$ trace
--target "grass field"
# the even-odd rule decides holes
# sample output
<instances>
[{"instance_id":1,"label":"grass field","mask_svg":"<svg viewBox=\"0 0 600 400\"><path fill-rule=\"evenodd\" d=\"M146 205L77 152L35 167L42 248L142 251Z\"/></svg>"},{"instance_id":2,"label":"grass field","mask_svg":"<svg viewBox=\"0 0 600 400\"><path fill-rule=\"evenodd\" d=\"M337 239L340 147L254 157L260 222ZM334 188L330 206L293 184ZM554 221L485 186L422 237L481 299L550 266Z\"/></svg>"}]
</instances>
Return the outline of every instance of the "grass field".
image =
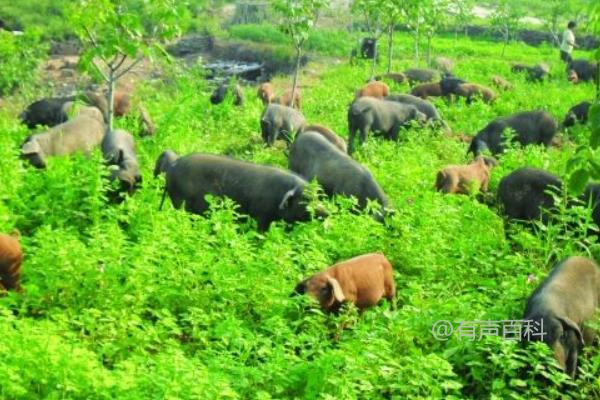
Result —
<instances>
[{"instance_id":1,"label":"grass field","mask_svg":"<svg viewBox=\"0 0 600 400\"><path fill-rule=\"evenodd\" d=\"M24 293L0 298L0 398L11 399L273 399L540 398L600 398L600 356L594 347L582 352L578 379L574 383L558 369L549 348L541 344L522 350L517 343L493 337L472 341L452 337L446 341L435 340L430 330L436 321L511 320L521 319L526 299L558 259L573 254L595 255L599 247L580 230L562 231L559 223L537 231L505 223L496 209L468 196L445 196L433 191L436 172L446 164L467 163L466 144L431 130L406 130L398 143L371 137L354 157L370 169L398 212L383 225L348 210L352 201L325 202L331 213L328 219L295 225L290 230L277 222L267 233L257 233L254 222L236 223L233 203L216 199L208 217L193 216L167 206L158 211L164 180L151 177L156 157L168 147L181 154L207 152L287 168L287 158L280 148L265 149L260 139L259 117L262 110L253 86L244 88L248 102L239 109L228 103L213 107L208 100L210 90L197 71L171 72L170 84L148 81L137 91L159 128L156 137L137 140L137 149L143 172L143 188L121 205L107 204L101 155L51 159L47 171L32 170L18 159L19 145L30 132L18 123L17 115L37 91L12 96L0 111L0 231L21 230L25 256L23 277ZM434 41L435 53L456 60L456 76L490 86L490 75L501 74L516 85L514 91L502 93L493 105L434 102L455 133L474 134L493 118L522 110L545 109L561 121L570 106L593 97L594 87L567 83L556 49L512 44L501 59L501 44L465 39L444 38ZM398 292L395 311L387 302L360 315L351 307L338 315L324 315L309 299L288 297L298 281L338 261L372 251L382 251L393 264ZM347 137L346 111L355 90L369 77L369 63L349 67L345 56L354 42L342 33L312 45L313 61L303 69L303 112L309 122L320 123ZM562 176L577 143L587 143L587 128L579 126L563 134L562 147L511 149L493 171L490 191L494 193L500 178L520 166L541 167ZM553 78L535 85L510 72L510 62L551 62ZM412 66L412 42L409 36L398 35L394 71ZM270 41L248 26L231 34L238 39ZM118 126L137 133L137 121L133 118L117 121ZM281 76L275 80L281 88L292 80ZM398 86L394 92L408 92L408 86Z\"/></svg>"}]
</instances>

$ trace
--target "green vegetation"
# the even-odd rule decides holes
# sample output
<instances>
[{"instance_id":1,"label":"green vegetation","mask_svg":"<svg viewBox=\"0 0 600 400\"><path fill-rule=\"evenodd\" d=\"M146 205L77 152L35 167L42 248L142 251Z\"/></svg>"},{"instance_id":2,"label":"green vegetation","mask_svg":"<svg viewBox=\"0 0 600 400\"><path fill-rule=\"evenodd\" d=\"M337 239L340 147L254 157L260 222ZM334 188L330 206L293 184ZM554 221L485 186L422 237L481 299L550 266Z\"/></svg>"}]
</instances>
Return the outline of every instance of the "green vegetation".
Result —
<instances>
[{"instance_id":1,"label":"green vegetation","mask_svg":"<svg viewBox=\"0 0 600 400\"><path fill-rule=\"evenodd\" d=\"M45 172L25 167L18 157L18 147L30 132L18 123L17 114L26 103L21 93L11 97L12 107L0 109L0 176L0 233L19 228L25 252L24 293L0 298L0 399L66 398L117 399L237 399L304 398L308 399L505 398L591 399L600 397L600 357L595 346L582 353L577 383L559 371L548 347L541 345L522 350L517 343L491 337L471 342L454 336L447 341L437 341L430 332L435 321L520 320L526 299L557 259L574 254L598 255L598 244L584 236L586 226L564 231L573 213L590 213L583 209L564 210L559 223L531 230L516 224L505 224L495 207L466 196L444 196L432 190L437 170L446 165L467 162L465 143L429 130L407 130L397 144L374 137L354 156L371 170L398 212L383 225L349 211L350 199L326 202L332 216L288 228L279 223L263 234L256 231L254 222L237 222L233 203L216 198L207 218L190 215L169 206L158 212L164 181L151 178L156 158L167 147L184 154L199 150L286 168L288 162L282 149L265 149L260 140L259 116L262 110L253 86L244 88L248 100L243 107L209 104L210 89L196 71L174 70L163 81L147 83L136 92L136 101L142 100L158 126L157 136L136 141L144 178L143 188L121 205L106 205L106 170L99 155L51 159ZM456 61L455 75L489 86L490 75L501 74L516 85L491 105L435 102L455 133L474 134L496 116L543 107L560 120L571 106L594 95L593 85L567 83L556 49L510 44L501 58L503 44L441 37L434 40L433 55L444 55ZM382 251L394 265L398 292L396 310L385 303L360 315L351 308L336 316L323 314L309 298L288 296L298 281L336 262L371 251ZM356 89L370 76L370 61L350 67L345 58L334 64L330 56L347 56L355 42L351 35L316 30L306 42L306 50L327 55L306 67L303 76L303 112L308 121L326 125L347 137L346 111ZM579 126L564 133L562 147L510 149L493 172L490 191L494 192L501 177L521 166L541 167L564 177L576 146L589 143L589 127ZM509 72L511 62L551 61L553 78L534 85ZM271 26L238 26L230 30L233 37L287 45L290 40ZM413 66L412 36L396 34L393 72ZM132 117L115 121L116 126L136 133L138 122ZM291 85L289 76L275 82L281 87ZM393 91L407 92L408 86L395 86Z\"/></svg>"}]
</instances>

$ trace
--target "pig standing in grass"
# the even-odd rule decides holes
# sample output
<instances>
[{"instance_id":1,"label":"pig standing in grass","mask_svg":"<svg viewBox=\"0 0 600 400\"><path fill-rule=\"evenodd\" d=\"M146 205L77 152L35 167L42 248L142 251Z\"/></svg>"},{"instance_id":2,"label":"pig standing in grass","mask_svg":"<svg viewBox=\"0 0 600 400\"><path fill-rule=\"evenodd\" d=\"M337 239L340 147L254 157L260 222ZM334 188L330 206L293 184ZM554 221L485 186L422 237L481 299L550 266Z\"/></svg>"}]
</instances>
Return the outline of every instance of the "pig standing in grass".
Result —
<instances>
[{"instance_id":1,"label":"pig standing in grass","mask_svg":"<svg viewBox=\"0 0 600 400\"><path fill-rule=\"evenodd\" d=\"M474 185L478 185L480 192L486 192L488 189L491 169L497 164L496 160L490 157L485 157L479 156L470 164L465 166L459 165L446 167L438 172L436 180L436 189L443 193L470 194Z\"/></svg>"},{"instance_id":2,"label":"pig standing in grass","mask_svg":"<svg viewBox=\"0 0 600 400\"><path fill-rule=\"evenodd\" d=\"M74 118L68 121L54 127L45 132L29 136L22 145L21 150L22 157L27 160L34 166L38 168L45 168L46 164L46 158L50 156L58 156L69 155L78 152L89 153L100 144L104 136L105 130L104 120L101 111L94 107L82 107Z\"/></svg>"},{"instance_id":3,"label":"pig standing in grass","mask_svg":"<svg viewBox=\"0 0 600 400\"><path fill-rule=\"evenodd\" d=\"M377 304L383 297L391 302L395 296L395 285L392 266L382 253L372 253L359 256L336 264L324 271L316 274L298 284L295 289L294 294L308 294L318 300L322 309L332 312L337 311L344 302L351 302L362 311Z\"/></svg>"},{"instance_id":4,"label":"pig standing in grass","mask_svg":"<svg viewBox=\"0 0 600 400\"><path fill-rule=\"evenodd\" d=\"M340 195L353 196L358 200L358 207L362 209L366 207L368 200L377 201L384 209L388 204L388 199L369 171L345 153L340 151L324 137L316 132L309 132L301 133L291 147L289 157L289 169L297 173L308 181L315 179L321 185L328 196Z\"/></svg>"},{"instance_id":5,"label":"pig standing in grass","mask_svg":"<svg viewBox=\"0 0 600 400\"><path fill-rule=\"evenodd\" d=\"M111 181L118 180L121 186L120 191L124 192L131 195L138 189L142 179L138 162L135 150L135 143L132 135L125 131L121 130L116 130L106 133L101 145L104 158L109 166L113 167L110 177Z\"/></svg>"},{"instance_id":6,"label":"pig standing in grass","mask_svg":"<svg viewBox=\"0 0 600 400\"><path fill-rule=\"evenodd\" d=\"M156 163L154 173L155 177L162 173L166 173L166 187L161 204L164 200L164 195L168 193L174 207L178 209L185 205L185 211L201 214L208 210L208 204L205 198L207 194L219 197L228 197L240 206L240 211L256 219L260 230L267 230L273 221L282 220L290 223L310 220L310 215L306 207L304 191L307 182L299 176L290 172L276 168L237 160L228 157L208 154L194 153L179 158L173 151L167 150L161 154Z\"/></svg>"},{"instance_id":7,"label":"pig standing in grass","mask_svg":"<svg viewBox=\"0 0 600 400\"><path fill-rule=\"evenodd\" d=\"M554 197L547 191L560 191L562 187L562 183L559 178L545 171L537 169L527 167L516 170L501 179L498 188L498 199L504 210L505 215L510 219L525 220L538 220L541 215L543 221L548 221L548 213L542 210L551 211L554 205Z\"/></svg>"},{"instance_id":8,"label":"pig standing in grass","mask_svg":"<svg viewBox=\"0 0 600 400\"><path fill-rule=\"evenodd\" d=\"M365 97L354 101L350 106L348 111L349 137L349 142L348 151L350 155L353 150L353 143L357 131L361 131L359 140L361 145L366 141L368 132L381 132L387 139L397 140L399 131L403 127L409 125L413 120L422 123L427 122L427 116L418 110L415 106L407 104L375 99L370 97Z\"/></svg>"},{"instance_id":9,"label":"pig standing in grass","mask_svg":"<svg viewBox=\"0 0 600 400\"><path fill-rule=\"evenodd\" d=\"M551 273L534 292L528 300L523 320L539 324L540 330L544 337L523 334L523 341L542 340L551 347L560 366L572 379L576 375L578 353L584 344L590 344L594 335L584 327L584 323L592 319L600 301L600 269L594 261L583 257L570 257L555 265Z\"/></svg>"},{"instance_id":10,"label":"pig standing in grass","mask_svg":"<svg viewBox=\"0 0 600 400\"><path fill-rule=\"evenodd\" d=\"M360 89L356 92L355 99L363 97L372 97L376 98L381 99L389 95L389 87L384 83L379 81L375 81L369 83L365 85Z\"/></svg>"},{"instance_id":11,"label":"pig standing in grass","mask_svg":"<svg viewBox=\"0 0 600 400\"><path fill-rule=\"evenodd\" d=\"M522 112L505 117L501 117L496 119L491 122L477 134L471 143L468 151L477 156L486 149L495 155L503 152L505 147L503 134L506 128L510 128L516 132L514 140L524 146L532 144L544 144L546 147L550 145L554 136L558 130L558 125L556 121L550 114L545 111L533 111L531 112Z\"/></svg>"},{"instance_id":12,"label":"pig standing in grass","mask_svg":"<svg viewBox=\"0 0 600 400\"><path fill-rule=\"evenodd\" d=\"M286 142L291 143L296 134L304 127L306 122L304 116L297 110L289 107L277 104L269 104L263 114L260 121L263 141L269 146L272 146L281 135Z\"/></svg>"}]
</instances>

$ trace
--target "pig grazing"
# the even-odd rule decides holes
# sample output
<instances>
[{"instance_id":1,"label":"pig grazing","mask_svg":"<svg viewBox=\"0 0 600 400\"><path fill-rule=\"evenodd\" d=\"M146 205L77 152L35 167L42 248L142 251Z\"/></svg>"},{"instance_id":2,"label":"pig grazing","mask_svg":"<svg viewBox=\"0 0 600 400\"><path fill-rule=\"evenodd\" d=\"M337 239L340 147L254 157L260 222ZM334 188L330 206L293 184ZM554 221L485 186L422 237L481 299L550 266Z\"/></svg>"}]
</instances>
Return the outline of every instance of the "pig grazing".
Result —
<instances>
[{"instance_id":1,"label":"pig grazing","mask_svg":"<svg viewBox=\"0 0 600 400\"><path fill-rule=\"evenodd\" d=\"M572 83L585 82L590 81L595 82L597 78L598 70L598 63L594 63L584 59L575 59L570 62L567 66L567 72L568 78Z\"/></svg>"},{"instance_id":2,"label":"pig grazing","mask_svg":"<svg viewBox=\"0 0 600 400\"><path fill-rule=\"evenodd\" d=\"M541 63L534 66L528 66L524 64L516 64L512 66L511 71L514 73L521 73L523 72L527 74L527 81L538 82L549 76L550 71L550 67L545 63Z\"/></svg>"},{"instance_id":3,"label":"pig grazing","mask_svg":"<svg viewBox=\"0 0 600 400\"><path fill-rule=\"evenodd\" d=\"M330 129L324 126L316 124L312 124L304 127L298 135L302 134L306 132L315 132L321 135L337 148L344 153L347 153L347 147L346 143L343 139Z\"/></svg>"},{"instance_id":4,"label":"pig grazing","mask_svg":"<svg viewBox=\"0 0 600 400\"><path fill-rule=\"evenodd\" d=\"M383 297L391 302L395 296L395 286L392 265L382 253L369 253L336 264L324 271L316 274L298 284L294 290L294 294L308 294L319 301L321 308L329 312L337 312L344 302L350 302L362 311L377 304Z\"/></svg>"},{"instance_id":5,"label":"pig grazing","mask_svg":"<svg viewBox=\"0 0 600 400\"><path fill-rule=\"evenodd\" d=\"M139 104L138 108L139 114L139 122L142 128L140 135L143 136L154 136L156 132L156 126L153 121L143 104Z\"/></svg>"},{"instance_id":6,"label":"pig grazing","mask_svg":"<svg viewBox=\"0 0 600 400\"><path fill-rule=\"evenodd\" d=\"M459 85L468 83L462 79L456 77L451 75L445 75L439 83L441 90L442 96L449 96L453 94L457 91Z\"/></svg>"},{"instance_id":7,"label":"pig grazing","mask_svg":"<svg viewBox=\"0 0 600 400\"><path fill-rule=\"evenodd\" d=\"M504 78L498 75L494 75L491 77L491 81L494 86L504 91L508 91L513 89L513 85Z\"/></svg>"},{"instance_id":8,"label":"pig grazing","mask_svg":"<svg viewBox=\"0 0 600 400\"><path fill-rule=\"evenodd\" d=\"M438 97L443 96L442 90L440 84L441 83L426 83L414 87L411 91L411 95L424 99L426 99L429 97Z\"/></svg>"},{"instance_id":9,"label":"pig grazing","mask_svg":"<svg viewBox=\"0 0 600 400\"><path fill-rule=\"evenodd\" d=\"M578 123L585 124L588 119L588 115L591 104L589 101L584 101L570 108L562 124L563 127L571 127Z\"/></svg>"},{"instance_id":10,"label":"pig grazing","mask_svg":"<svg viewBox=\"0 0 600 400\"><path fill-rule=\"evenodd\" d=\"M73 102L76 98L74 95L69 97L55 98L47 98L39 100L31 104L21 113L20 118L21 122L31 129L35 128L38 125L45 125L49 127L52 127L67 121L68 116L63 107L65 103Z\"/></svg>"},{"instance_id":11,"label":"pig grazing","mask_svg":"<svg viewBox=\"0 0 600 400\"><path fill-rule=\"evenodd\" d=\"M78 115L68 121L49 129L45 132L29 136L22 145L21 150L21 154L23 158L28 160L32 165L38 168L45 168L46 164L46 158L50 156L59 156L68 155L78 152L89 153L102 142L105 131L105 127L102 114L96 107L81 107Z\"/></svg>"},{"instance_id":12,"label":"pig grazing","mask_svg":"<svg viewBox=\"0 0 600 400\"><path fill-rule=\"evenodd\" d=\"M270 83L267 82L262 84L258 87L257 94L258 97L265 106L271 103L272 103L275 98L275 91L274 86Z\"/></svg>"},{"instance_id":13,"label":"pig grazing","mask_svg":"<svg viewBox=\"0 0 600 400\"><path fill-rule=\"evenodd\" d=\"M21 266L23 258L22 250L19 241L18 242L19 236L18 232L10 235L4 234L0 234L0 293L9 290L21 291L20 279L21 275Z\"/></svg>"},{"instance_id":14,"label":"pig grazing","mask_svg":"<svg viewBox=\"0 0 600 400\"><path fill-rule=\"evenodd\" d=\"M298 174L308 181L315 179L321 185L328 196L340 195L357 197L359 209L366 207L368 200L377 201L383 207L388 206L388 199L369 171L357 162L337 148L324 137L316 132L304 132L296 138L290 149L289 160L289 169Z\"/></svg>"},{"instance_id":15,"label":"pig grazing","mask_svg":"<svg viewBox=\"0 0 600 400\"><path fill-rule=\"evenodd\" d=\"M542 221L547 222L549 214L554 206L554 201L553 197L548 191L560 192L562 188L562 183L559 178L545 171L528 167L524 167L516 170L501 179L498 188L498 199L503 208L505 214L509 219L526 220L537 220L542 216Z\"/></svg>"},{"instance_id":16,"label":"pig grazing","mask_svg":"<svg viewBox=\"0 0 600 400\"><path fill-rule=\"evenodd\" d=\"M303 128L306 123L304 116L298 111L289 107L277 104L269 104L263 114L260 121L263 141L269 146L273 145L281 134L283 139L289 143L293 140L294 136Z\"/></svg>"},{"instance_id":17,"label":"pig grazing","mask_svg":"<svg viewBox=\"0 0 600 400\"><path fill-rule=\"evenodd\" d=\"M431 103L418 97L408 94L392 94L384 98L388 101L392 101L400 103L407 104L415 106L418 110L426 116L429 122L438 123L447 130L451 130L442 119L438 111L435 106Z\"/></svg>"},{"instance_id":18,"label":"pig grazing","mask_svg":"<svg viewBox=\"0 0 600 400\"><path fill-rule=\"evenodd\" d=\"M407 81L407 80L406 76L402 73L389 73L387 74L379 75L374 77L375 82L376 81L381 81L388 80L392 81L397 84L401 84Z\"/></svg>"},{"instance_id":19,"label":"pig grazing","mask_svg":"<svg viewBox=\"0 0 600 400\"><path fill-rule=\"evenodd\" d=\"M523 319L530 322L531 326L538 326L538 332L544 336L523 334L523 341L543 340L553 351L555 357L562 368L570 377L574 379L577 369L577 359L579 351L583 346L588 336L583 324L592 319L597 308L600 298L600 269L594 261L583 257L570 257L554 265L551 273L534 292L528 300Z\"/></svg>"},{"instance_id":20,"label":"pig grazing","mask_svg":"<svg viewBox=\"0 0 600 400\"><path fill-rule=\"evenodd\" d=\"M303 193L307 182L293 173L272 167L240 161L223 156L195 153L178 158L174 152L168 150L160 155L155 168L155 175L166 172L166 186L165 193L168 193L173 205L177 209L184 205L186 211L197 214L201 214L208 210L208 204L204 197L208 194L219 197L228 197L240 206L240 211L256 219L260 230L267 230L273 221L282 220L290 223L309 220L310 215L306 207L306 200Z\"/></svg>"},{"instance_id":21,"label":"pig grazing","mask_svg":"<svg viewBox=\"0 0 600 400\"><path fill-rule=\"evenodd\" d=\"M369 83L365 85L360 89L356 92L355 99L363 97L371 97L381 99L389 95L389 87L385 83L377 81Z\"/></svg>"},{"instance_id":22,"label":"pig grazing","mask_svg":"<svg viewBox=\"0 0 600 400\"><path fill-rule=\"evenodd\" d=\"M121 130L115 130L111 132L107 132L101 144L103 155L107 165L113 166L110 177L111 181L118 180L121 187L119 192L123 192L132 195L139 186L142 180L139 165L135 151L135 143L132 135L125 131Z\"/></svg>"},{"instance_id":23,"label":"pig grazing","mask_svg":"<svg viewBox=\"0 0 600 400\"><path fill-rule=\"evenodd\" d=\"M481 85L472 83L464 83L458 85L453 93L459 96L466 98L466 103L471 104L474 98L480 98L486 103L491 103L496 97L495 93L490 89Z\"/></svg>"},{"instance_id":24,"label":"pig grazing","mask_svg":"<svg viewBox=\"0 0 600 400\"><path fill-rule=\"evenodd\" d=\"M403 127L411 123L411 121L426 122L427 118L425 114L421 113L416 107L407 104L375 99L370 97L365 97L354 101L350 106L348 110L349 138L349 155L353 150L353 143L357 131L361 131L359 140L361 145L366 141L368 132L372 131L382 133L387 139L397 140L399 131Z\"/></svg>"},{"instance_id":25,"label":"pig grazing","mask_svg":"<svg viewBox=\"0 0 600 400\"><path fill-rule=\"evenodd\" d=\"M558 125L556 121L550 114L545 111L533 111L531 112L522 112L505 117L501 117L496 119L491 122L477 134L471 143L468 151L477 156L486 149L489 149L491 153L495 155L503 152L505 148L503 141L503 133L505 129L510 128L516 132L514 140L524 146L532 144L542 144L547 147L551 144L552 140L558 129Z\"/></svg>"},{"instance_id":26,"label":"pig grazing","mask_svg":"<svg viewBox=\"0 0 600 400\"><path fill-rule=\"evenodd\" d=\"M491 169L498 164L494 158L478 156L471 164L465 166L461 165L449 166L438 172L436 180L436 189L443 193L470 194L476 184L482 193L488 190Z\"/></svg>"},{"instance_id":27,"label":"pig grazing","mask_svg":"<svg viewBox=\"0 0 600 400\"><path fill-rule=\"evenodd\" d=\"M438 71L430 69L409 69L403 72L406 77L407 77L408 81L412 84L417 82L422 83L437 81L440 79L440 74Z\"/></svg>"},{"instance_id":28,"label":"pig grazing","mask_svg":"<svg viewBox=\"0 0 600 400\"><path fill-rule=\"evenodd\" d=\"M233 95L233 104L237 106L242 105L244 100L242 91L241 87L237 84L234 85L232 89L230 89L231 85L227 82L223 82L214 90L210 98L211 103L216 105L223 102L228 92L232 90Z\"/></svg>"}]
</instances>

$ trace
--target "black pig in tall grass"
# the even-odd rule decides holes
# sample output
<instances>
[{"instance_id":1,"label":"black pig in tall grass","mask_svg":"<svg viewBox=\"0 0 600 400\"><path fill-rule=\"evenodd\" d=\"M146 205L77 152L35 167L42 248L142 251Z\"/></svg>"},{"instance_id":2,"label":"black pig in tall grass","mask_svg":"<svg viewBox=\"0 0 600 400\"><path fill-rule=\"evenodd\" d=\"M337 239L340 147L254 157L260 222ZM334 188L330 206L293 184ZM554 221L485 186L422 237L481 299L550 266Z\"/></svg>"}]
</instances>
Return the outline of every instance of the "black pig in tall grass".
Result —
<instances>
[{"instance_id":1,"label":"black pig in tall grass","mask_svg":"<svg viewBox=\"0 0 600 400\"><path fill-rule=\"evenodd\" d=\"M471 143L467 153L471 152L476 156L487 149L494 155L504 152L505 148L503 133L508 127L516 132L514 140L524 146L532 144L542 144L546 146L550 145L554 136L558 130L558 124L554 118L548 112L539 110L541 111L520 112L506 117L497 118L484 127L475 137Z\"/></svg>"},{"instance_id":2,"label":"black pig in tall grass","mask_svg":"<svg viewBox=\"0 0 600 400\"><path fill-rule=\"evenodd\" d=\"M174 207L178 209L184 206L186 211L198 214L203 213L209 208L205 196L209 194L220 197L228 197L240 206L240 211L256 219L260 230L267 230L273 221L282 220L290 223L309 220L310 216L306 206L304 191L307 182L296 174L272 167L236 160L228 157L208 154L194 153L179 158L174 152L167 150L160 155L157 161L154 174L166 173L166 186L161 203L161 208L166 193L168 193Z\"/></svg>"},{"instance_id":3,"label":"black pig in tall grass","mask_svg":"<svg viewBox=\"0 0 600 400\"><path fill-rule=\"evenodd\" d=\"M534 292L528 301L524 315L524 320L533 322L538 329L543 334L543 338L537 335L523 338L524 341L542 340L551 347L558 362L564 371L574 379L577 368L577 357L582 346L589 343L592 339L591 331L584 328L584 323L592 318L598 306L600 291L600 269L594 261L583 257L570 257L555 265L551 273Z\"/></svg>"},{"instance_id":4,"label":"black pig in tall grass","mask_svg":"<svg viewBox=\"0 0 600 400\"><path fill-rule=\"evenodd\" d=\"M382 100L368 97L355 100L348 109L349 141L348 151L350 155L353 151L354 145L354 140L357 131L360 131L359 141L361 145L366 141L367 135L370 131L382 133L386 139L397 140L399 131L403 127L411 123L411 121L417 121L423 123L427 121L427 116L421 112L413 105Z\"/></svg>"},{"instance_id":5,"label":"black pig in tall grass","mask_svg":"<svg viewBox=\"0 0 600 400\"><path fill-rule=\"evenodd\" d=\"M543 170L525 167L516 170L502 178L498 187L498 199L503 208L505 215L511 219L524 220L537 220L541 216L543 221L547 222L549 214L554 205L554 200L552 195L547 191L551 190L560 191L562 187L562 182L558 177Z\"/></svg>"},{"instance_id":6,"label":"black pig in tall grass","mask_svg":"<svg viewBox=\"0 0 600 400\"><path fill-rule=\"evenodd\" d=\"M135 150L135 144L133 136L127 132L122 130L115 130L111 132L107 132L102 142L101 146L104 158L106 162L109 166L113 166L110 177L111 181L118 180L121 186L120 191L124 192L131 195L138 189L142 179L138 162Z\"/></svg>"},{"instance_id":7,"label":"black pig in tall grass","mask_svg":"<svg viewBox=\"0 0 600 400\"><path fill-rule=\"evenodd\" d=\"M587 122L588 118L589 109L592 104L588 101L584 101L570 108L562 124L563 127L573 127L576 123L580 123L584 124Z\"/></svg>"},{"instance_id":8,"label":"black pig in tall grass","mask_svg":"<svg viewBox=\"0 0 600 400\"><path fill-rule=\"evenodd\" d=\"M315 179L321 185L328 196L340 195L353 196L358 200L358 207L362 209L366 206L368 200L376 201L383 207L387 207L388 200L385 194L368 170L346 154L342 152L321 135L315 132L305 132L298 136L290 148L289 161L289 169L297 173L308 181Z\"/></svg>"},{"instance_id":9,"label":"black pig in tall grass","mask_svg":"<svg viewBox=\"0 0 600 400\"><path fill-rule=\"evenodd\" d=\"M263 141L269 146L272 146L281 135L286 142L291 143L296 134L303 128L306 123L304 116L297 110L290 107L272 103L267 106L262 116L260 121Z\"/></svg>"}]
</instances>

